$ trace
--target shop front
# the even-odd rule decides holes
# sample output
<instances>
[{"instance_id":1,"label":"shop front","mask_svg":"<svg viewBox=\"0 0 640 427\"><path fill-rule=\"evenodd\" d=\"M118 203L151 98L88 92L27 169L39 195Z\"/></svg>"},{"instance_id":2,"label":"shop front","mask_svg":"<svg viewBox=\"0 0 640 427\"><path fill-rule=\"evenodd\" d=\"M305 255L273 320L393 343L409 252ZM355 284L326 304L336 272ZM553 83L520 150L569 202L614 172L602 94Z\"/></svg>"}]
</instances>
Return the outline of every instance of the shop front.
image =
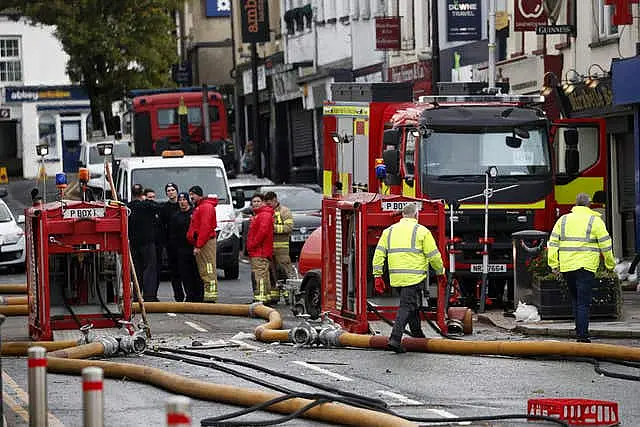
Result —
<instances>
[{"instance_id":1,"label":"shop front","mask_svg":"<svg viewBox=\"0 0 640 427\"><path fill-rule=\"evenodd\" d=\"M10 144L15 142L16 152L22 160L22 175L26 178L36 178L42 164L45 168L48 177L59 172L77 172L80 152L80 143L87 141L87 119L90 114L90 102L85 90L78 86L18 86L4 88L4 102L10 110L16 128L15 141L9 140ZM47 144L47 154L42 157L37 154L36 146Z\"/></svg>"}]
</instances>

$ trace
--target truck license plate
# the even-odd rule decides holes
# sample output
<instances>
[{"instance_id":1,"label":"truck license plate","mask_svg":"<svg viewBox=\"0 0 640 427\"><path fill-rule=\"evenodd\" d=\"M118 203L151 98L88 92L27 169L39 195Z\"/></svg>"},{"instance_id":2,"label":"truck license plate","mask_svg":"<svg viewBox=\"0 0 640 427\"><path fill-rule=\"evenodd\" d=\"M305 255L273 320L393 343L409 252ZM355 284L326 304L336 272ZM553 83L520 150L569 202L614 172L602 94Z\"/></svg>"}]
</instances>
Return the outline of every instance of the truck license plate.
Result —
<instances>
[{"instance_id":1,"label":"truck license plate","mask_svg":"<svg viewBox=\"0 0 640 427\"><path fill-rule=\"evenodd\" d=\"M422 208L422 202L401 201L397 202L391 201L382 201L382 211L402 211L406 205L411 203L416 205L419 212Z\"/></svg>"},{"instance_id":2,"label":"truck license plate","mask_svg":"<svg viewBox=\"0 0 640 427\"><path fill-rule=\"evenodd\" d=\"M498 273L507 272L507 265L505 264L489 264L488 267L488 272L491 273ZM482 264L471 264L470 272L474 273L482 273Z\"/></svg>"},{"instance_id":3,"label":"truck license plate","mask_svg":"<svg viewBox=\"0 0 640 427\"><path fill-rule=\"evenodd\" d=\"M86 218L105 217L105 208L78 208L76 209L68 209L63 211L63 218L75 219Z\"/></svg>"}]
</instances>

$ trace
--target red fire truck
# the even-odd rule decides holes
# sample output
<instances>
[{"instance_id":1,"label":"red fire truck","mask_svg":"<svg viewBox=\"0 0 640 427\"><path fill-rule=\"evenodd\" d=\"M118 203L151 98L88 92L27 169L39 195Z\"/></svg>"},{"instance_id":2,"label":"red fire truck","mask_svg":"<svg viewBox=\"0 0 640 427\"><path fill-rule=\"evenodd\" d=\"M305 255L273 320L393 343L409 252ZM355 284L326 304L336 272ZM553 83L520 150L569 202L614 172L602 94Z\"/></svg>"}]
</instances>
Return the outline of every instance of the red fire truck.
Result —
<instances>
[{"instance_id":1,"label":"red fire truck","mask_svg":"<svg viewBox=\"0 0 640 427\"><path fill-rule=\"evenodd\" d=\"M132 90L129 94L132 98L130 108L133 138L136 155L145 156L159 154L170 144L180 144L179 106L182 100L187 109L189 142L197 148L206 142L230 140L227 113L222 95L212 87L207 90L208 108L211 141L205 141L202 88L194 87L193 88Z\"/></svg>"},{"instance_id":2,"label":"red fire truck","mask_svg":"<svg viewBox=\"0 0 640 427\"><path fill-rule=\"evenodd\" d=\"M494 193L490 200L488 225L489 249L488 302L494 303L513 299L513 264L512 233L531 229L550 231L556 219L571 208L578 192L586 192L599 199L606 194L607 160L606 132L603 119L564 119L552 122L544 113L542 96L486 95L469 93L469 86L452 84L441 88L440 96L421 97L418 102L413 102L410 84L379 83L375 84L341 83L332 85L332 100L324 105L324 153L323 192L326 197L341 196L360 191L400 195L434 200L441 199L447 203L447 236L450 236L450 202L456 207L453 216L454 238L447 247L456 253L455 270L467 304L477 302L481 274L484 230L484 197L455 203L470 196L483 194L488 169L498 170L491 188L518 187ZM300 270L305 276L301 285L307 305L317 307L320 302L321 264L326 255L320 252L322 238L318 235L309 238L300 257ZM386 177L382 180L375 172L381 162L386 166Z\"/></svg>"}]
</instances>

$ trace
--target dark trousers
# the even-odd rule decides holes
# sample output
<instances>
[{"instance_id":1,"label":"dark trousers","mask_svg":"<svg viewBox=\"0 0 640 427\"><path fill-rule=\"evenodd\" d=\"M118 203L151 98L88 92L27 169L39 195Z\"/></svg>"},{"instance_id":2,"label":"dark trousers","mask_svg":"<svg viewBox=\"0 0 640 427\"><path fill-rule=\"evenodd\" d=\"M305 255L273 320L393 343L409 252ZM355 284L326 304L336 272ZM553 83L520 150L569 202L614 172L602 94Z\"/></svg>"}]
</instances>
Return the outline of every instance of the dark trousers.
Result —
<instances>
[{"instance_id":1,"label":"dark trousers","mask_svg":"<svg viewBox=\"0 0 640 427\"><path fill-rule=\"evenodd\" d=\"M136 273L143 295L144 301L158 301L157 295L158 289L157 262L156 245L152 242L142 245L131 246L131 249Z\"/></svg>"},{"instance_id":2,"label":"dark trousers","mask_svg":"<svg viewBox=\"0 0 640 427\"><path fill-rule=\"evenodd\" d=\"M199 274L192 247L188 249L181 249L177 251L177 256L179 272L179 277L181 284L184 288L187 303L188 302L203 302L204 290L204 286Z\"/></svg>"},{"instance_id":3,"label":"dark trousers","mask_svg":"<svg viewBox=\"0 0 640 427\"><path fill-rule=\"evenodd\" d=\"M180 264L178 250L174 245L168 244L166 247L170 277L172 287L175 301L180 302L185 301L185 292L183 288L183 284L180 273Z\"/></svg>"},{"instance_id":4,"label":"dark trousers","mask_svg":"<svg viewBox=\"0 0 640 427\"><path fill-rule=\"evenodd\" d=\"M590 310L592 298L592 292L595 277L594 273L584 269L577 270L564 273L564 277L567 284L570 297L572 302L576 328L576 338L589 338L589 326Z\"/></svg>"},{"instance_id":5,"label":"dark trousers","mask_svg":"<svg viewBox=\"0 0 640 427\"><path fill-rule=\"evenodd\" d=\"M400 291L400 303L398 311L389 341L391 343L400 344L405 327L409 324L411 334L415 337L424 337L421 327L421 323L419 315L419 310L421 305L422 281L418 284L396 288Z\"/></svg>"}]
</instances>

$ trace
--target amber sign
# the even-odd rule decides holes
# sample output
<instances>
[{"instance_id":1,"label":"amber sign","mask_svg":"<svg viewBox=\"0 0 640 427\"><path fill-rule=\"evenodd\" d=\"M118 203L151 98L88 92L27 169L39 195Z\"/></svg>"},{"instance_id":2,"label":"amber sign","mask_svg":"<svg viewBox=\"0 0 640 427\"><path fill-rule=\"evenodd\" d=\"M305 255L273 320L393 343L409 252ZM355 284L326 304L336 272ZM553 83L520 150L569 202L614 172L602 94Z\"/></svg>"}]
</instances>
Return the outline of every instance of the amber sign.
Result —
<instances>
[{"instance_id":1,"label":"amber sign","mask_svg":"<svg viewBox=\"0 0 640 427\"><path fill-rule=\"evenodd\" d=\"M376 41L376 50L400 50L401 46L401 34L400 17L380 17L375 19Z\"/></svg>"},{"instance_id":2,"label":"amber sign","mask_svg":"<svg viewBox=\"0 0 640 427\"><path fill-rule=\"evenodd\" d=\"M258 43L270 41L269 28L269 23L268 4L267 0L240 0L241 10L242 42L247 43Z\"/></svg>"}]
</instances>

